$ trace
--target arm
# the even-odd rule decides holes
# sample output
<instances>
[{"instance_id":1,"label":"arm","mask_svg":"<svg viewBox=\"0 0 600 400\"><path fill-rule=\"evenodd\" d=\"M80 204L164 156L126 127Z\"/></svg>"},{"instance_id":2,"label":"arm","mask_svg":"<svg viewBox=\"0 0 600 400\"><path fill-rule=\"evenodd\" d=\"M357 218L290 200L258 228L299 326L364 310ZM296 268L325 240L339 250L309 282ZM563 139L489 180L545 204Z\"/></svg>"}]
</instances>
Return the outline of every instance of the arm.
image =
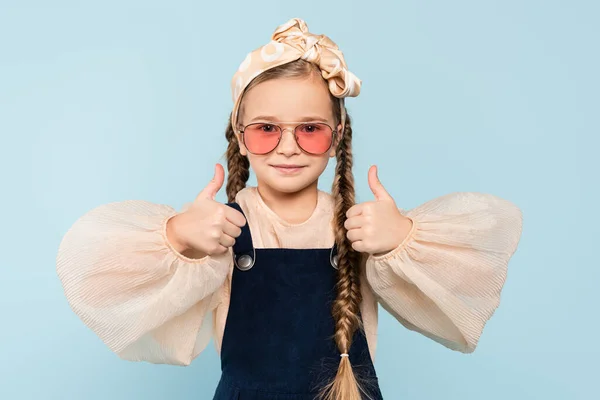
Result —
<instances>
[{"instance_id":1,"label":"arm","mask_svg":"<svg viewBox=\"0 0 600 400\"><path fill-rule=\"evenodd\" d=\"M383 307L407 328L418 332L452 349L467 353L475 350L485 325L499 305L501 292L506 279L508 262L516 250L522 231L522 213L514 204L492 195L476 193L454 193L433 200L402 214L413 221L412 229L401 244L388 253L378 256L370 255L367 261L367 278Z\"/></svg>"},{"instance_id":2,"label":"arm","mask_svg":"<svg viewBox=\"0 0 600 400\"><path fill-rule=\"evenodd\" d=\"M211 335L211 312L218 304L220 291L230 270L230 251L216 257L208 256L197 259L188 258L175 249L167 238L167 222L178 213L170 207L142 201L125 201L103 205L93 209L76 221L63 238L57 254L56 266L68 303L81 320L115 353L126 360L183 365L187 365L206 347Z\"/></svg>"}]
</instances>

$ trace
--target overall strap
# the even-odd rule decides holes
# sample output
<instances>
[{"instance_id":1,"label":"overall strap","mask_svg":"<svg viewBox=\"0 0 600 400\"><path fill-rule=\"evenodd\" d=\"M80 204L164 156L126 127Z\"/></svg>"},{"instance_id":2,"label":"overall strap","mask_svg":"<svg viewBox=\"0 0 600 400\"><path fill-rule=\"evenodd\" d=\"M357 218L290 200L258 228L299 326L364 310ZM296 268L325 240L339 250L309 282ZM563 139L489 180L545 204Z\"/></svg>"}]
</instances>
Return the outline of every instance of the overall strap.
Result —
<instances>
[{"instance_id":1,"label":"overall strap","mask_svg":"<svg viewBox=\"0 0 600 400\"><path fill-rule=\"evenodd\" d=\"M256 253L253 244L248 222L241 229L241 235L237 238L233 248L234 264L239 270L246 271L252 268L256 259ZM338 269L338 263L337 246L335 242L331 249L330 256L330 263L334 269ZM226 203L226 205L237 210L245 216L243 211L238 203L232 202L230 203Z\"/></svg>"},{"instance_id":2,"label":"overall strap","mask_svg":"<svg viewBox=\"0 0 600 400\"><path fill-rule=\"evenodd\" d=\"M241 235L237 238L233 248L233 253L234 263L237 268L242 271L247 271L253 267L256 259L256 253L252 243L252 239L248 222L241 228ZM226 205L237 210L245 216L239 204L234 202L230 203L226 203Z\"/></svg>"}]
</instances>

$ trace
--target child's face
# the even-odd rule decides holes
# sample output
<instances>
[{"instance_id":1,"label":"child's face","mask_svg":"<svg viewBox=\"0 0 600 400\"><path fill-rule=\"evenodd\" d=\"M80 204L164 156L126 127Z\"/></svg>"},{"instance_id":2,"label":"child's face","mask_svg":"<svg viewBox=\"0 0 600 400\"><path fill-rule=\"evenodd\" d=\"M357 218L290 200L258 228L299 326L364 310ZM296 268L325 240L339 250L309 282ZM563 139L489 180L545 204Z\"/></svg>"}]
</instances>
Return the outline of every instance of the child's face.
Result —
<instances>
[{"instance_id":1,"label":"child's face","mask_svg":"<svg viewBox=\"0 0 600 400\"><path fill-rule=\"evenodd\" d=\"M282 193L295 193L317 183L319 177L326 167L330 157L335 157L335 141L327 153L320 155L313 155L303 152L296 142L292 131L299 122L323 122L340 132L341 125L336 127L329 92L324 80L310 77L301 79L277 79L263 82L252 88L244 95L243 106L243 113L240 117L240 125L245 126L254 122L271 123L281 126L283 134L277 148L265 155L250 154L239 139L241 154L248 157L251 167L256 175L258 184L264 188ZM290 169L289 166L298 166Z\"/></svg>"}]
</instances>

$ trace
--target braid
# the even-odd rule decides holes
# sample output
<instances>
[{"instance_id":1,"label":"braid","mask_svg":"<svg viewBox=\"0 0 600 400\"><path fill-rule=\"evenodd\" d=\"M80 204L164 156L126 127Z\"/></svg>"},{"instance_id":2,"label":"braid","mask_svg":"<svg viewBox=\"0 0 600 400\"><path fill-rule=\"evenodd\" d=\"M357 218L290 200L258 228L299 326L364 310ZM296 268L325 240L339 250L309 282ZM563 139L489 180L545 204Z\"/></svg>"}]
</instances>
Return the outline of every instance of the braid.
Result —
<instances>
[{"instance_id":1,"label":"braid","mask_svg":"<svg viewBox=\"0 0 600 400\"><path fill-rule=\"evenodd\" d=\"M354 180L352 172L353 161L351 148L352 130L349 116L348 116L343 134L337 150L337 162L335 176L332 189L332 194L335 200L334 220L335 240L338 250L338 271L337 296L333 304L332 313L335 320L335 330L334 339L341 354L348 354L354 334L360 325L359 308L361 301L359 274L359 260L360 254L353 250L350 242L347 238L344 224L346 217L346 213L355 203L355 197ZM340 363L335 379L324 389L323 393L326 400L360 400L361 398L359 386L355 377L348 357L341 357Z\"/></svg>"},{"instance_id":2,"label":"braid","mask_svg":"<svg viewBox=\"0 0 600 400\"><path fill-rule=\"evenodd\" d=\"M344 224L346 217L346 213L355 203L354 179L352 173L352 153L351 149L352 129L348 120L343 136L337 151L337 158L336 175L332 190L335 201L334 221L335 229L335 239L338 249L338 275L339 279L337 284L338 294L333 307L333 313L336 320L336 326L335 339L341 353L347 353L350 347L352 337L359 324L358 311L361 298L358 277L358 268L359 254L353 250L350 242L347 238Z\"/></svg>"},{"instance_id":3,"label":"braid","mask_svg":"<svg viewBox=\"0 0 600 400\"><path fill-rule=\"evenodd\" d=\"M225 133L225 136L229 143L226 153L228 176L226 190L228 202L233 202L238 192L244 189L249 178L249 162L247 158L240 153L240 148L233 128L230 121Z\"/></svg>"}]
</instances>

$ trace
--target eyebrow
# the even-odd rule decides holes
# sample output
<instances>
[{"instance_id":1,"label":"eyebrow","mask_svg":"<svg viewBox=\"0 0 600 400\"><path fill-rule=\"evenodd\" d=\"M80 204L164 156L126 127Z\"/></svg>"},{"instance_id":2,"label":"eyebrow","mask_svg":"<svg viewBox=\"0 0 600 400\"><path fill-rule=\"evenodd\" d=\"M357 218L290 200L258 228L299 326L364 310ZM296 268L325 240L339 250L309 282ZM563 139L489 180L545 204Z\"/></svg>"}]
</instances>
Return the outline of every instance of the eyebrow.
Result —
<instances>
[{"instance_id":1,"label":"eyebrow","mask_svg":"<svg viewBox=\"0 0 600 400\"><path fill-rule=\"evenodd\" d=\"M319 122L328 123L328 119L324 118L320 116L307 116L294 121L289 121L292 122ZM281 122L277 117L268 115L260 115L250 120L250 122L260 121L264 121Z\"/></svg>"}]
</instances>

